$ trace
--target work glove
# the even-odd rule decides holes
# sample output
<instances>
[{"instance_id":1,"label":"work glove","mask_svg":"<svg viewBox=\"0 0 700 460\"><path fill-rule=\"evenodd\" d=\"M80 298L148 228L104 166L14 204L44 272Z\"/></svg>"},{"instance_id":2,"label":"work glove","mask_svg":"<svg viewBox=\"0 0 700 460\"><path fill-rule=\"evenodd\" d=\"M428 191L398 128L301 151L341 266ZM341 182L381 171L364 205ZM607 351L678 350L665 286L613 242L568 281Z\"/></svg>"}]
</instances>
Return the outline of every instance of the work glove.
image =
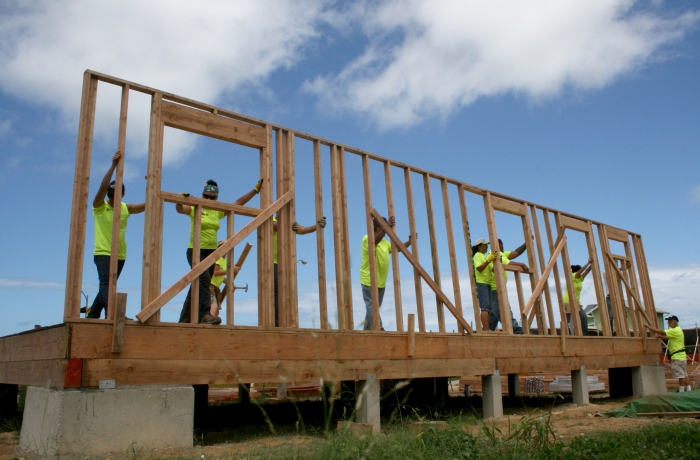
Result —
<instances>
[{"instance_id":1,"label":"work glove","mask_svg":"<svg viewBox=\"0 0 700 460\"><path fill-rule=\"evenodd\" d=\"M500 254L499 253L498 251L495 251L491 253L486 257L486 261L490 263L491 262L498 258Z\"/></svg>"},{"instance_id":2,"label":"work glove","mask_svg":"<svg viewBox=\"0 0 700 460\"><path fill-rule=\"evenodd\" d=\"M186 197L190 197L190 194L186 192L180 192L180 196L181 194L182 196L188 198Z\"/></svg>"},{"instance_id":3,"label":"work glove","mask_svg":"<svg viewBox=\"0 0 700 460\"><path fill-rule=\"evenodd\" d=\"M326 220L325 216L320 219L319 219L317 223L320 228L325 228L326 224Z\"/></svg>"},{"instance_id":4,"label":"work glove","mask_svg":"<svg viewBox=\"0 0 700 460\"><path fill-rule=\"evenodd\" d=\"M256 184L254 188L255 192L259 194L263 181L263 179L260 179Z\"/></svg>"}]
</instances>

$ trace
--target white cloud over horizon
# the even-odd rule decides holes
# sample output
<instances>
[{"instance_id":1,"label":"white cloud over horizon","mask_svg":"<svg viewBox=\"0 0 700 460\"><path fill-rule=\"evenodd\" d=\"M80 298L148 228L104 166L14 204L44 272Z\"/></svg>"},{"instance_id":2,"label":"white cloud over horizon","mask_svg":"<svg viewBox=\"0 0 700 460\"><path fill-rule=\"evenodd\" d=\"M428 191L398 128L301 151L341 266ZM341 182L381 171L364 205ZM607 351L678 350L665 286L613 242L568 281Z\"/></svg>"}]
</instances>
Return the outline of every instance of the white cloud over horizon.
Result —
<instances>
[{"instance_id":1,"label":"white cloud over horizon","mask_svg":"<svg viewBox=\"0 0 700 460\"><path fill-rule=\"evenodd\" d=\"M369 117L384 128L409 126L434 117L445 117L482 97L514 94L535 102L556 96L567 90L586 90L599 89L652 61L662 59L664 46L675 42L698 23L700 15L698 11L669 16L656 9L661 3L648 8L634 0L563 2L557 0L499 1L482 2L476 1L451 2L447 0L386 0L356 11L358 21L371 42L364 53L337 73L311 79L304 87L320 98L323 105L339 112L350 112Z\"/></svg>"}]
</instances>

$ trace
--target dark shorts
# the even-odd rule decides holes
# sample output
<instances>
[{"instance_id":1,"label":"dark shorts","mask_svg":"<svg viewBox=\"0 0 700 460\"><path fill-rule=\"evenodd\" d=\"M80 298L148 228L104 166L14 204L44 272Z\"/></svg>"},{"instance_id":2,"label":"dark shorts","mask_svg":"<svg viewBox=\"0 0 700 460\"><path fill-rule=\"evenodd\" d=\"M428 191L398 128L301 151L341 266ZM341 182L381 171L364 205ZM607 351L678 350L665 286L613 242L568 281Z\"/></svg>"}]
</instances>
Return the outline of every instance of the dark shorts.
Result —
<instances>
[{"instance_id":1,"label":"dark shorts","mask_svg":"<svg viewBox=\"0 0 700 460\"><path fill-rule=\"evenodd\" d=\"M491 292L491 288L489 284L476 283L477 291L477 296L479 304L480 310L483 311L491 312L491 300L492 296Z\"/></svg>"}]
</instances>

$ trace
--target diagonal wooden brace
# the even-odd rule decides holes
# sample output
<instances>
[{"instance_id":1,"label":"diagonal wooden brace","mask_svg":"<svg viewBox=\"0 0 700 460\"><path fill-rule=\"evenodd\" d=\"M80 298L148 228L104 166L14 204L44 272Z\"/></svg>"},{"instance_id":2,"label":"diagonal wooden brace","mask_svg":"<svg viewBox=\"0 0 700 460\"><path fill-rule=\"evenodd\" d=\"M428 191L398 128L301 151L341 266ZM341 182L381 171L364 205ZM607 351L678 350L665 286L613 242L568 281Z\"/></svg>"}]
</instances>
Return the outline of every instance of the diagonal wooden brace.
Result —
<instances>
[{"instance_id":1,"label":"diagonal wooden brace","mask_svg":"<svg viewBox=\"0 0 700 460\"><path fill-rule=\"evenodd\" d=\"M371 209L371 214L379 225L389 237L397 248L407 259L435 293L436 295L450 311L456 319L461 327L469 333L473 333L472 329L466 321L461 315L435 282L415 259L408 249L384 220L382 216L375 209Z\"/></svg>"},{"instance_id":2,"label":"diagonal wooden brace","mask_svg":"<svg viewBox=\"0 0 700 460\"><path fill-rule=\"evenodd\" d=\"M615 272L620 280L624 283L625 286L632 296L648 325L652 325L646 313L640 300L632 289L620 270L615 260L609 252L605 252L606 256L610 259L611 267L615 269ZM630 304L630 308L632 307Z\"/></svg>"},{"instance_id":3,"label":"diagonal wooden brace","mask_svg":"<svg viewBox=\"0 0 700 460\"><path fill-rule=\"evenodd\" d=\"M145 322L149 318L189 284L199 277L202 273L210 267L221 257L229 251L266 221L272 217L276 212L291 201L294 193L290 191L286 193L228 239L211 254L196 265L184 276L163 293L155 299L138 314L136 315L140 322Z\"/></svg>"},{"instance_id":4,"label":"diagonal wooden brace","mask_svg":"<svg viewBox=\"0 0 700 460\"><path fill-rule=\"evenodd\" d=\"M531 318L530 314L538 298L539 298L546 283L550 272L555 264L558 257L564 247L567 238L564 233L561 233L555 244L555 248L546 267L543 271L541 276L531 296L526 304L522 314L523 318L527 318L528 323L523 325L523 327L530 327L530 323L534 315Z\"/></svg>"}]
</instances>

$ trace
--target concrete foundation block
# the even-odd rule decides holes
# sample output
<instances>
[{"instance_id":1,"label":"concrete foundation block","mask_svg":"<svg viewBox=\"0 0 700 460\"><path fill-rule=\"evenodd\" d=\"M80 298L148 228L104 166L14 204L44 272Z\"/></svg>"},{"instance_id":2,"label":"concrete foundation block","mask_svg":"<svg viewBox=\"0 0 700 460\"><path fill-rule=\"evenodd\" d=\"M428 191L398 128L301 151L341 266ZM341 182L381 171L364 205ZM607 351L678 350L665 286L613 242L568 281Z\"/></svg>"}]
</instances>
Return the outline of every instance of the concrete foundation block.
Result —
<instances>
[{"instance_id":1,"label":"concrete foundation block","mask_svg":"<svg viewBox=\"0 0 700 460\"><path fill-rule=\"evenodd\" d=\"M20 438L20 449L25 452L51 456L70 455L88 456L126 451L130 448L193 447L194 391L192 386L144 386L140 387L120 387L108 390L90 389L69 389L59 390L29 386L27 392Z\"/></svg>"},{"instance_id":2,"label":"concrete foundation block","mask_svg":"<svg viewBox=\"0 0 700 460\"><path fill-rule=\"evenodd\" d=\"M482 390L483 412L483 419L494 418L498 418L503 417L502 386L502 378L499 371L495 370L492 375L488 375L482 376Z\"/></svg>"},{"instance_id":3,"label":"concrete foundation block","mask_svg":"<svg viewBox=\"0 0 700 460\"><path fill-rule=\"evenodd\" d=\"M665 394L667 393L666 381L663 365L652 365L650 366L641 366L632 368L632 388L634 396L639 397L648 395Z\"/></svg>"},{"instance_id":4,"label":"concrete foundation block","mask_svg":"<svg viewBox=\"0 0 700 460\"><path fill-rule=\"evenodd\" d=\"M374 375L368 375L366 380L356 382L356 420L358 423L371 424L373 427L373 433L380 433L381 429L380 424L380 387L379 382Z\"/></svg>"},{"instance_id":5,"label":"concrete foundation block","mask_svg":"<svg viewBox=\"0 0 700 460\"><path fill-rule=\"evenodd\" d=\"M579 406L584 406L589 404L589 392L587 375L585 366L581 366L579 370L575 370L571 371L572 394L574 403Z\"/></svg>"}]
</instances>

